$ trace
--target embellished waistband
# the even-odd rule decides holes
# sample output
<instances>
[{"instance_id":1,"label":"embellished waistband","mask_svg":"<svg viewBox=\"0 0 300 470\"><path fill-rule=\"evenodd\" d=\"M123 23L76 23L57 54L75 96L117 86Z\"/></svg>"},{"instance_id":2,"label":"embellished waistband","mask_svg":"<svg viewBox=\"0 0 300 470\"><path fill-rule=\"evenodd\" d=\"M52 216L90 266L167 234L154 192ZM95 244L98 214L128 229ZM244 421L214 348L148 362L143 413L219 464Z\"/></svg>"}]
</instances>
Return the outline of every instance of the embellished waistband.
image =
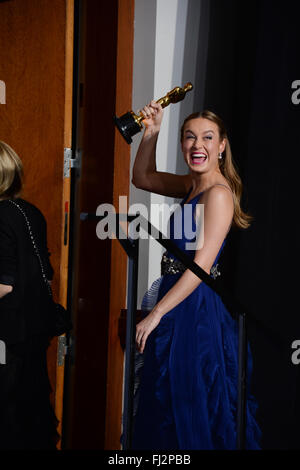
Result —
<instances>
[{"instance_id":1,"label":"embellished waistband","mask_svg":"<svg viewBox=\"0 0 300 470\"><path fill-rule=\"evenodd\" d=\"M161 275L170 274L174 274L183 273L186 269L185 265L180 261L176 259L169 257L165 254L163 254L161 262ZM215 264L217 265L211 267L210 274L214 279L221 275L218 264Z\"/></svg>"}]
</instances>

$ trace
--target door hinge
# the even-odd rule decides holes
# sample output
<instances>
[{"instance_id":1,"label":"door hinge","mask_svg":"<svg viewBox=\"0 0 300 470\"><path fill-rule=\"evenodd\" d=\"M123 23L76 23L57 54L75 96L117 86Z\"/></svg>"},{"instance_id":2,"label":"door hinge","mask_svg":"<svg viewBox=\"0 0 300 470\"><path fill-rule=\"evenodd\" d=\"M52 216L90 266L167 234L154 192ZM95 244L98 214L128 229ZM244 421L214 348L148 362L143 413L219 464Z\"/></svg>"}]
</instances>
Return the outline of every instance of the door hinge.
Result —
<instances>
[{"instance_id":1,"label":"door hinge","mask_svg":"<svg viewBox=\"0 0 300 470\"><path fill-rule=\"evenodd\" d=\"M81 167L81 159L82 151L80 150L76 150L75 154L75 158L72 158L72 149L70 148L64 148L64 178L69 178L70 176L70 169L73 168L77 169L77 176L79 176Z\"/></svg>"},{"instance_id":2,"label":"door hinge","mask_svg":"<svg viewBox=\"0 0 300 470\"><path fill-rule=\"evenodd\" d=\"M67 355L68 351L66 336L62 335L58 337L57 359L58 366L63 366L64 364L65 356Z\"/></svg>"}]
</instances>

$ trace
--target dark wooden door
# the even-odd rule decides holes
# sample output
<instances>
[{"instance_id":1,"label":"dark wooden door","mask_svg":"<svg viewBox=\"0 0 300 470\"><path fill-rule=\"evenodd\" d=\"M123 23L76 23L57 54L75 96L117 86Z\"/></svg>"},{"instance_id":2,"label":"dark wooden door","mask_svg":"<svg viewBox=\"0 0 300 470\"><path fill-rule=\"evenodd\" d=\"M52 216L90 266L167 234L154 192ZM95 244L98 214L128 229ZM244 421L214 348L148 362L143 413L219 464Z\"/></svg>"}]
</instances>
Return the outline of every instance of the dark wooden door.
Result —
<instances>
[{"instance_id":1,"label":"dark wooden door","mask_svg":"<svg viewBox=\"0 0 300 470\"><path fill-rule=\"evenodd\" d=\"M81 0L80 5L79 52L78 114L76 147L81 156L81 167L74 182L74 203L72 239L72 301L75 323L72 340L73 348L68 367L67 389L66 448L77 449L87 449L120 448L124 354L120 344L118 329L121 312L126 306L126 290L127 256L116 240L99 240L96 235L96 221L80 221L80 212L96 213L97 206L103 203L112 203L118 210L118 196L129 194L130 147L115 130L112 117L116 113L121 114L131 109L132 85L133 34L134 0L113 0L109 2L94 0Z\"/></svg>"},{"instance_id":2,"label":"dark wooden door","mask_svg":"<svg viewBox=\"0 0 300 470\"><path fill-rule=\"evenodd\" d=\"M80 221L80 212L96 213L97 206L104 202L113 203L114 145L114 128L112 119L115 109L115 93L118 2L114 0L106 2L95 0L77 2L76 19L78 26L78 61L77 102L76 141L72 143L76 147L75 154L80 155L80 167L73 171L72 192L72 258L71 281L69 289L74 317L74 328L71 338L72 349L67 368L66 391L68 399L66 405L64 447L74 449L100 449L104 447L106 400L107 360L110 290L111 240L101 241L96 237L96 221Z\"/></svg>"}]
</instances>

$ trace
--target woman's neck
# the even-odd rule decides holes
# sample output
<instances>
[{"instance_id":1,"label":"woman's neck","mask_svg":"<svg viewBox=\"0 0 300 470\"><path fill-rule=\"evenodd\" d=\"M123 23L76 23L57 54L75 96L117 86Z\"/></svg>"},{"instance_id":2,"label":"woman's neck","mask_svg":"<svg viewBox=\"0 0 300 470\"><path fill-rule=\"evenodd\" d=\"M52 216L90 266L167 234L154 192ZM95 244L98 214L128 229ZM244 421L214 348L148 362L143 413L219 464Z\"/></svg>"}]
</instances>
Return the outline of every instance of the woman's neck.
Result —
<instances>
[{"instance_id":1,"label":"woman's neck","mask_svg":"<svg viewBox=\"0 0 300 470\"><path fill-rule=\"evenodd\" d=\"M218 182L224 178L220 170L217 170L212 173L204 173L200 174L195 172L191 173L192 179L192 193L198 194L199 193L203 191L204 191Z\"/></svg>"}]
</instances>

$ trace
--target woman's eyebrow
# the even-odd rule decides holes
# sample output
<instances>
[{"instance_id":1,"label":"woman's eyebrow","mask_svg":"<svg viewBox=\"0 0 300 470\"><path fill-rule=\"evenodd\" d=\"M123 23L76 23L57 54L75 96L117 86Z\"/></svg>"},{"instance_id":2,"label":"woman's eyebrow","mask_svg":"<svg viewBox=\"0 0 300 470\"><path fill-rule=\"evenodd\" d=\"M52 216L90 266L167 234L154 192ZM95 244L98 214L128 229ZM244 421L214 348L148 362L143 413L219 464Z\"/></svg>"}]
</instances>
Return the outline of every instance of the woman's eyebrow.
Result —
<instances>
[{"instance_id":1,"label":"woman's eyebrow","mask_svg":"<svg viewBox=\"0 0 300 470\"><path fill-rule=\"evenodd\" d=\"M202 134L208 133L209 132L214 133L214 131L212 130L205 130L207 131L203 131ZM189 129L187 129L184 131L185 133L189 132L193 134L195 133L191 130Z\"/></svg>"}]
</instances>

